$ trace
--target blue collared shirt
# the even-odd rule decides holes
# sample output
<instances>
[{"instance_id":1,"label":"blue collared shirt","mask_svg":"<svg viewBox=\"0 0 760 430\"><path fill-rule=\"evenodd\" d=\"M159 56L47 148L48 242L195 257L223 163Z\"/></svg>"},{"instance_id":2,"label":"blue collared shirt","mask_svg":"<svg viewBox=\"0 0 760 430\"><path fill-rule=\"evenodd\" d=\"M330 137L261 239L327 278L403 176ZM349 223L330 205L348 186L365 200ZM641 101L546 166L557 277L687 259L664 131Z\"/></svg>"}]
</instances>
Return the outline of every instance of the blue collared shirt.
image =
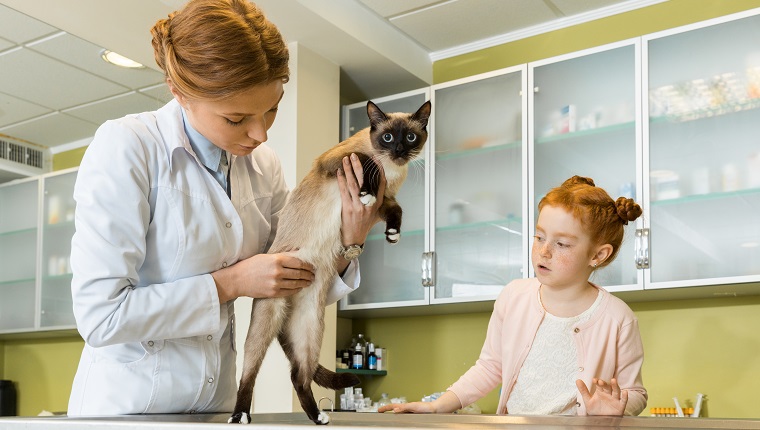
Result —
<instances>
[{"instance_id":1,"label":"blue collared shirt","mask_svg":"<svg viewBox=\"0 0 760 430\"><path fill-rule=\"evenodd\" d=\"M223 165L222 160L223 150L215 145L192 127L188 120L184 109L181 109L185 133L188 137L191 147L201 162L216 180L224 190L227 190L227 178L228 162Z\"/></svg>"}]
</instances>

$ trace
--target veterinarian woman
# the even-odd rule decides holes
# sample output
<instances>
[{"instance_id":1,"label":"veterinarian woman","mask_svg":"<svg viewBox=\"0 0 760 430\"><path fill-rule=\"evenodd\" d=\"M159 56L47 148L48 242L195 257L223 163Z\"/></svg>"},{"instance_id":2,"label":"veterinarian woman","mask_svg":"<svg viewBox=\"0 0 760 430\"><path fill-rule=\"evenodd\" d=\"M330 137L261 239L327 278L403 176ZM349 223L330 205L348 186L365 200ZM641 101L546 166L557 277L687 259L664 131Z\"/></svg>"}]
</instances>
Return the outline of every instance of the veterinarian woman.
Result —
<instances>
[{"instance_id":1,"label":"veterinarian woman","mask_svg":"<svg viewBox=\"0 0 760 430\"><path fill-rule=\"evenodd\" d=\"M175 99L158 110L106 122L98 130L81 163L74 193L76 204L76 232L72 240L73 298L77 328L86 342L72 388L68 411L69 416L158 413L232 412L236 395L233 299L244 296L255 298L293 295L314 280L313 268L289 254L265 254L277 231L278 215L288 194L280 163L272 149L264 145L289 76L287 48L277 28L249 0L194 0L151 28L156 60ZM377 222L379 202L367 208L357 199L362 167L346 158L339 180L342 194L342 241L345 246L363 244L372 225ZM336 279L330 298L332 303L359 286L358 264L341 256L337 265L343 279Z\"/></svg>"}]
</instances>

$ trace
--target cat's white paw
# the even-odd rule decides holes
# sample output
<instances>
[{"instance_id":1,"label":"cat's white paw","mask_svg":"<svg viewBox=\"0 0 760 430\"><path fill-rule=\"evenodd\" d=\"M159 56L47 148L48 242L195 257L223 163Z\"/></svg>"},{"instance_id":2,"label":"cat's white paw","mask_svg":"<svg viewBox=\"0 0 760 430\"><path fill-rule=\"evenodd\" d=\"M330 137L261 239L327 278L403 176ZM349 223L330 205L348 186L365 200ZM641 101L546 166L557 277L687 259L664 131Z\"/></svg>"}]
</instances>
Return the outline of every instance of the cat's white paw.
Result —
<instances>
[{"instance_id":1,"label":"cat's white paw","mask_svg":"<svg viewBox=\"0 0 760 430\"><path fill-rule=\"evenodd\" d=\"M243 412L239 414L234 414L228 419L228 423L232 423L249 424L251 421L250 414L246 412Z\"/></svg>"},{"instance_id":2,"label":"cat's white paw","mask_svg":"<svg viewBox=\"0 0 760 430\"><path fill-rule=\"evenodd\" d=\"M400 233L395 229L390 229L386 230L386 239L392 243L397 243L400 238Z\"/></svg>"},{"instance_id":3,"label":"cat's white paw","mask_svg":"<svg viewBox=\"0 0 760 430\"><path fill-rule=\"evenodd\" d=\"M327 424L330 422L330 418L328 414L325 412L320 412L317 419L321 424Z\"/></svg>"},{"instance_id":4,"label":"cat's white paw","mask_svg":"<svg viewBox=\"0 0 760 430\"><path fill-rule=\"evenodd\" d=\"M365 206L369 206L373 205L376 201L376 197L374 195L366 193L367 192L361 192L360 196L360 200Z\"/></svg>"}]
</instances>

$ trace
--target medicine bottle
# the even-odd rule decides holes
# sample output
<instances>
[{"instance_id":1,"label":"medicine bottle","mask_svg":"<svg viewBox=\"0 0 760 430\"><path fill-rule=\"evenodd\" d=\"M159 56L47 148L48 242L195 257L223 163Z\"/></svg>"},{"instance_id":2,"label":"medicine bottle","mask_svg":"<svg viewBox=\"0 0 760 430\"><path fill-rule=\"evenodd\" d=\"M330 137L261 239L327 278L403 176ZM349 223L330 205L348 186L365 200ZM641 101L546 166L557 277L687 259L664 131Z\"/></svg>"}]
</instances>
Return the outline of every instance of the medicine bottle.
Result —
<instances>
[{"instance_id":1,"label":"medicine bottle","mask_svg":"<svg viewBox=\"0 0 760 430\"><path fill-rule=\"evenodd\" d=\"M368 345L367 366L368 370L377 370L377 357L375 353L375 348L373 343L369 341Z\"/></svg>"},{"instance_id":2,"label":"medicine bottle","mask_svg":"<svg viewBox=\"0 0 760 430\"><path fill-rule=\"evenodd\" d=\"M364 357L362 351L361 345L357 344L354 351L353 355L353 359L351 368L354 369L362 369L364 365Z\"/></svg>"}]
</instances>

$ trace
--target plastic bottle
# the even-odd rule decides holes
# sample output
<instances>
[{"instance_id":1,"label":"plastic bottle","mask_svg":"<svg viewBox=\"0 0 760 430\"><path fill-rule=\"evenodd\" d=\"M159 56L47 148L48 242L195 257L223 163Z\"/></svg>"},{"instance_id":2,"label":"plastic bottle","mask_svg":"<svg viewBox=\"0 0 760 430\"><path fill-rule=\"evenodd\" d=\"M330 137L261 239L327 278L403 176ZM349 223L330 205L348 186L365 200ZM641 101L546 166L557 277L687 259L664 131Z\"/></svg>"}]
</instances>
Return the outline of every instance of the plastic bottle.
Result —
<instances>
[{"instance_id":1,"label":"plastic bottle","mask_svg":"<svg viewBox=\"0 0 760 430\"><path fill-rule=\"evenodd\" d=\"M354 369L362 369L364 365L364 354L363 356L361 345L357 343L355 347L353 355L353 359L351 368Z\"/></svg>"},{"instance_id":2,"label":"plastic bottle","mask_svg":"<svg viewBox=\"0 0 760 430\"><path fill-rule=\"evenodd\" d=\"M377 402L377 406L380 407L390 404L390 399L387 393L383 393L382 392L381 397Z\"/></svg>"},{"instance_id":3,"label":"plastic bottle","mask_svg":"<svg viewBox=\"0 0 760 430\"><path fill-rule=\"evenodd\" d=\"M373 343L369 341L368 345L367 364L367 368L371 370L377 370L377 357L375 353L375 348Z\"/></svg>"},{"instance_id":4,"label":"plastic bottle","mask_svg":"<svg viewBox=\"0 0 760 430\"><path fill-rule=\"evenodd\" d=\"M377 358L376 366L376 370L380 371L385 369L386 368L384 359L383 358L384 351L383 348L378 347L376 348L375 349L375 354Z\"/></svg>"},{"instance_id":5,"label":"plastic bottle","mask_svg":"<svg viewBox=\"0 0 760 430\"><path fill-rule=\"evenodd\" d=\"M367 356L367 339L365 339L363 334L359 333L359 335L356 340L356 344L362 347L362 357L366 358ZM364 367L366 370L367 364L366 359L364 363Z\"/></svg>"}]
</instances>

